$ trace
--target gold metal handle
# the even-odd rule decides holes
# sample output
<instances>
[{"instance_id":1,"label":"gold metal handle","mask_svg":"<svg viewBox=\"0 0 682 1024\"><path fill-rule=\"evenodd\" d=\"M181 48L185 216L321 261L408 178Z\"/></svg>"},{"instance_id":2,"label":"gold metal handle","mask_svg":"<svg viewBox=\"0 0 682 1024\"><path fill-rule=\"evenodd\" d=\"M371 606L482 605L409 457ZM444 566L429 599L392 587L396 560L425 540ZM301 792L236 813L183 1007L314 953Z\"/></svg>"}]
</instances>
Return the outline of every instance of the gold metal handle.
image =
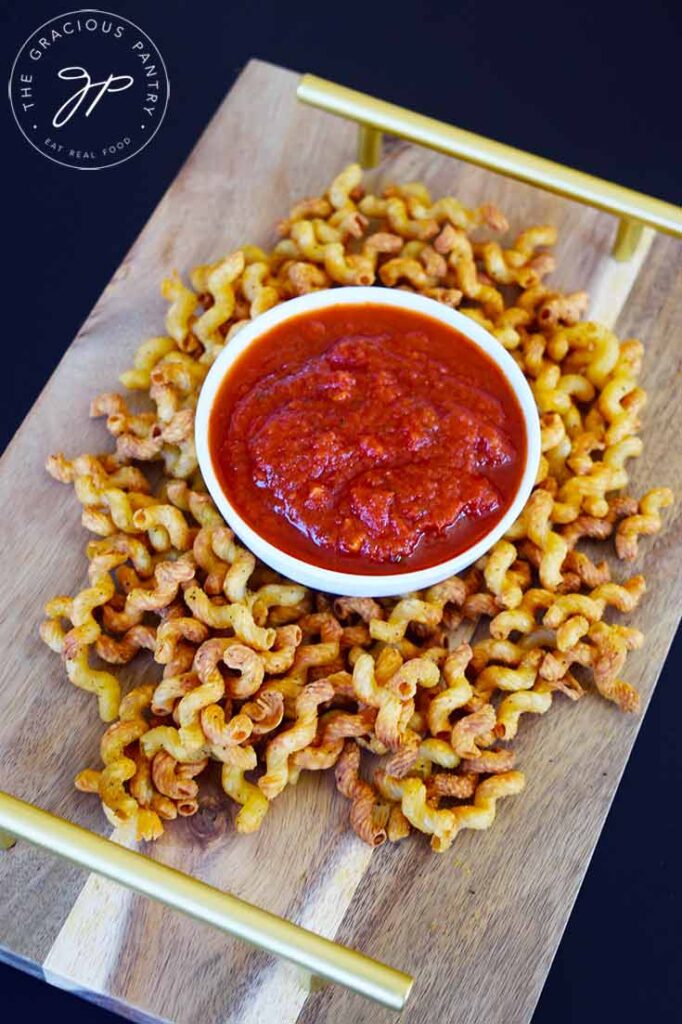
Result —
<instances>
[{"instance_id":1,"label":"gold metal handle","mask_svg":"<svg viewBox=\"0 0 682 1024\"><path fill-rule=\"evenodd\" d=\"M410 976L219 890L201 881L29 804L8 794L0 792L0 829L164 904L273 954L293 962L313 975L344 986L395 1011L403 1009L413 983Z\"/></svg>"},{"instance_id":2,"label":"gold metal handle","mask_svg":"<svg viewBox=\"0 0 682 1024\"><path fill-rule=\"evenodd\" d=\"M296 93L299 101L360 123L358 158L363 167L377 166L381 153L381 136L384 132L474 164L619 216L621 220L613 252L614 259L625 260L632 255L645 225L682 238L682 209L672 204L475 134L306 73L301 80Z\"/></svg>"}]
</instances>

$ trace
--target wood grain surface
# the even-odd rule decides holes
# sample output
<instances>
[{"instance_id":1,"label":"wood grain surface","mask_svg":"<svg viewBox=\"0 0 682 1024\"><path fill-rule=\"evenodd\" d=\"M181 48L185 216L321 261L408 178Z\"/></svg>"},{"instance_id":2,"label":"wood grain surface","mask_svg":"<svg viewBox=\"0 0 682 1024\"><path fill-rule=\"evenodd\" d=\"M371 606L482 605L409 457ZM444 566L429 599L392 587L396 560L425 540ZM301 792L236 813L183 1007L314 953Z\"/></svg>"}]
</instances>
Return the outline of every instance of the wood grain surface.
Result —
<instances>
[{"instance_id":1,"label":"wood grain surface","mask_svg":"<svg viewBox=\"0 0 682 1024\"><path fill-rule=\"evenodd\" d=\"M435 856L421 837L371 852L347 828L347 805L334 791L332 778L311 773L282 795L258 834L238 837L231 829L232 810L218 792L206 798L197 816L172 823L158 843L143 848L147 854L416 975L416 986L401 1020L414 1024L439 1022L521 1024L530 1018L641 722L595 698L572 704L557 698L548 716L524 722L515 746L528 781L523 797L503 803L491 833L462 833L450 854ZM87 418L90 396L112 388L141 340L159 331L164 311L157 284L166 272L213 259L244 242L272 243L274 224L296 198L319 192L354 153L354 126L295 103L296 74L259 62L249 63L64 357L0 463L0 491L4 503L0 727L0 787L100 833L109 832L96 800L72 789L74 771L97 762L100 731L95 702L68 684L58 659L39 642L37 631L43 601L57 593L74 593L85 583L84 533L74 495L43 472L44 457L57 448L70 454L107 447L103 425ZM391 1014L335 987L311 994L296 970L192 921L20 843L0 858L0 945L8 956L42 969L51 982L80 992L133 1019L232 1024L357 1024L391 1020ZM608 258L616 222L606 215L415 147L393 141L377 173L380 180L422 179L438 194L453 192L469 206L488 199L506 211L513 232L532 223L554 222L561 230L554 281L562 289L588 288L596 311L622 335L642 337L647 351L642 383L650 394L644 417L645 456L632 467L633 494L660 483L682 492L682 382L679 301L682 267L680 244L649 233L636 261L624 268ZM678 622L682 598L682 517L679 503L666 517L666 531L642 542L636 570L646 573L650 589L633 619L646 633L646 645L628 659L627 678L640 689L646 707ZM150 673L145 660L127 678Z\"/></svg>"}]
</instances>

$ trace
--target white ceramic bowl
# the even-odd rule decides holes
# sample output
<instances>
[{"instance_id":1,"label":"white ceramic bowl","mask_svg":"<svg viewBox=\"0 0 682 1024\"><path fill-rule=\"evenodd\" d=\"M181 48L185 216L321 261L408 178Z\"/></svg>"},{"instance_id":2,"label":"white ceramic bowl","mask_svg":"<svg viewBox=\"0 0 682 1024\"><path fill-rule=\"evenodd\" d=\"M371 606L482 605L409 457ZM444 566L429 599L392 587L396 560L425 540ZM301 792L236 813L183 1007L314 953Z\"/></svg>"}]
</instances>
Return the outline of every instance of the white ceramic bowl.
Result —
<instances>
[{"instance_id":1,"label":"white ceramic bowl","mask_svg":"<svg viewBox=\"0 0 682 1024\"><path fill-rule=\"evenodd\" d=\"M401 594L431 586L471 565L500 539L519 515L529 496L537 473L540 455L540 428L537 410L531 390L519 367L496 339L478 323L458 312L433 300L406 291L373 287L342 287L311 293L285 302L267 311L241 329L222 351L209 371L200 394L196 416L195 435L199 465L209 491L223 516L239 538L257 557L286 577L319 590L336 594L379 597ZM281 550L261 537L233 508L216 477L208 444L209 417L217 391L234 362L257 339L277 325L302 314L336 306L358 304L398 307L420 313L454 328L483 350L500 369L511 386L521 407L526 431L526 465L517 493L507 512L484 537L456 556L435 565L414 571L381 575L365 575L329 570L299 559Z\"/></svg>"}]
</instances>

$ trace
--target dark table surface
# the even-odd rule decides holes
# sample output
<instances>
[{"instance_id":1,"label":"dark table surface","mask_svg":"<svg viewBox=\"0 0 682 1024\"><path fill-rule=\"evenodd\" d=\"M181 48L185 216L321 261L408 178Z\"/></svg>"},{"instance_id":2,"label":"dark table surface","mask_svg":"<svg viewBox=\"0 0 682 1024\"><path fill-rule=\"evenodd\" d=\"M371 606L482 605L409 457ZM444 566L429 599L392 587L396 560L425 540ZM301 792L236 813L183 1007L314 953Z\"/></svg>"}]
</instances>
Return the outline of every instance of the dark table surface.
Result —
<instances>
[{"instance_id":1,"label":"dark table surface","mask_svg":"<svg viewBox=\"0 0 682 1024\"><path fill-rule=\"evenodd\" d=\"M10 318L4 344L1 416L3 445L8 442L102 290L243 65L252 56L325 77L676 203L682 198L678 122L682 7L673 0L648 0L646 6L582 0L519 4L490 2L328 4L253 2L171 2L103 0L106 9L131 18L153 38L166 60L171 83L170 105L163 127L142 154L116 168L85 174L49 163L24 143L4 103L3 141L5 250L11 287L3 305ZM534 1024L650 1021L660 1016L679 1020L682 904L675 805L682 783L682 760L677 754L678 699L674 687L682 668L682 637L677 636L538 1006ZM67 1015L72 1024L113 1020L114 1016L0 964L3 1012L21 1011L24 1020ZM44 21L69 9L68 2L32 2L7 11L2 41L6 71L25 37Z\"/></svg>"}]
</instances>

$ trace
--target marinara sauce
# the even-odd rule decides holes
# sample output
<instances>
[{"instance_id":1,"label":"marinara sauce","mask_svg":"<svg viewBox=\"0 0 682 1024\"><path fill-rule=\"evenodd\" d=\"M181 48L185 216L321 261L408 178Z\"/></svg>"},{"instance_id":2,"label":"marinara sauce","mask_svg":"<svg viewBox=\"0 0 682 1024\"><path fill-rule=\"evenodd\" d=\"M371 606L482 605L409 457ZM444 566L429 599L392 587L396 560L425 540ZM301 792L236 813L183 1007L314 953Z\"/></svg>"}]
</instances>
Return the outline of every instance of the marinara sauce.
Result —
<instances>
[{"instance_id":1,"label":"marinara sauce","mask_svg":"<svg viewBox=\"0 0 682 1024\"><path fill-rule=\"evenodd\" d=\"M368 305L339 306L304 314L279 324L249 346L229 370L215 398L209 425L209 447L216 475L231 504L260 536L296 558L330 569L366 574L389 574L428 567L451 558L484 536L502 517L515 497L524 471L526 439L522 410L509 383L493 361L457 330L423 314L395 307Z\"/></svg>"}]
</instances>

